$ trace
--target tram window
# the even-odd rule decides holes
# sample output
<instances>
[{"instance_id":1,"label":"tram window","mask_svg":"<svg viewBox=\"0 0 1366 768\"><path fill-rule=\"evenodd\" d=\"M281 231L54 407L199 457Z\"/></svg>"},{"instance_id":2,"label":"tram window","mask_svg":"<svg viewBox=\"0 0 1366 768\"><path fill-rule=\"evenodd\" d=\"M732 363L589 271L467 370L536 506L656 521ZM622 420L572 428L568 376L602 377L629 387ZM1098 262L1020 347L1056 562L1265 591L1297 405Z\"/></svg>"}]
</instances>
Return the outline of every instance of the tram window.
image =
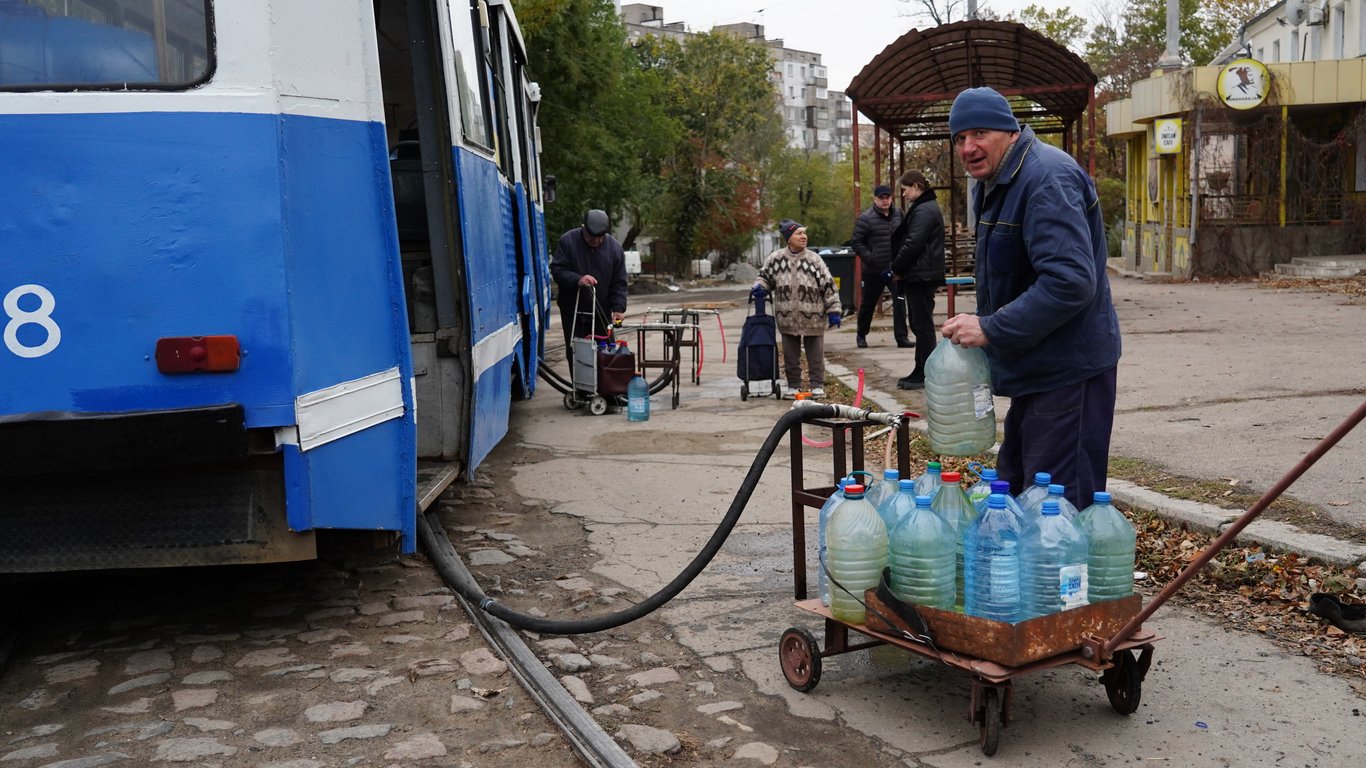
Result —
<instances>
[{"instance_id":1,"label":"tram window","mask_svg":"<svg viewBox=\"0 0 1366 768\"><path fill-rule=\"evenodd\" d=\"M135 86L147 88L184 88L204 81L210 72L211 51L207 0L0 0L0 89L119 89Z\"/></svg>"},{"instance_id":2,"label":"tram window","mask_svg":"<svg viewBox=\"0 0 1366 768\"><path fill-rule=\"evenodd\" d=\"M480 84L484 70L476 42L475 11L462 15L457 9L464 3L452 3L452 54L454 59L463 136L466 141L487 148L492 148L493 142L484 101L483 89Z\"/></svg>"}]
</instances>

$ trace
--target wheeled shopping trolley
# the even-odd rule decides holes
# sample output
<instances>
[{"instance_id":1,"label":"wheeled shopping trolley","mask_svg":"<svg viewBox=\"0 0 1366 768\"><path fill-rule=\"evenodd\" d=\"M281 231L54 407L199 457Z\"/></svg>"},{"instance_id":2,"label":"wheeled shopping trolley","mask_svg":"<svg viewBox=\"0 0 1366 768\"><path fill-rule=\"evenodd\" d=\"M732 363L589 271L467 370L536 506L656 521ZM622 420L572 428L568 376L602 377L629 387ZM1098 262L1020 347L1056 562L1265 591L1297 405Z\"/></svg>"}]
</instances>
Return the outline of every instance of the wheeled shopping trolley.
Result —
<instances>
[{"instance_id":1,"label":"wheeled shopping trolley","mask_svg":"<svg viewBox=\"0 0 1366 768\"><path fill-rule=\"evenodd\" d=\"M587 335L580 336L578 326L580 294L575 301L574 326L571 330L570 367L571 388L564 396L564 406L570 410L577 410L586 404L593 415L603 415L610 407L622 405L631 379L636 373L635 355L629 352L623 353L618 351L613 327L601 313L596 300L596 289L591 288L593 310Z\"/></svg>"},{"instance_id":2,"label":"wheeled shopping trolley","mask_svg":"<svg viewBox=\"0 0 1366 768\"><path fill-rule=\"evenodd\" d=\"M749 313L743 326L737 349L737 374L741 381L740 395L743 402L751 395L750 382L769 381L771 385L770 393L776 399L781 399L782 392L778 377L777 328L775 318L765 311L765 299L751 296L749 300Z\"/></svg>"}]
</instances>

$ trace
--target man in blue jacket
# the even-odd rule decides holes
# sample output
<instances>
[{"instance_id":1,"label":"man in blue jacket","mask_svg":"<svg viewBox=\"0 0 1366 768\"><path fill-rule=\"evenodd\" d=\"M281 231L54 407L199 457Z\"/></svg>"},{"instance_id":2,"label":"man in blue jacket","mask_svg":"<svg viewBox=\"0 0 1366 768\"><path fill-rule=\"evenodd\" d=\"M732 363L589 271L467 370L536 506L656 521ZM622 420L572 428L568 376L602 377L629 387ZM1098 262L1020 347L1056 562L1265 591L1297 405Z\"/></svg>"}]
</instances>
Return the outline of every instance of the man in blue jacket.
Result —
<instances>
[{"instance_id":1,"label":"man in blue jacket","mask_svg":"<svg viewBox=\"0 0 1366 768\"><path fill-rule=\"evenodd\" d=\"M990 361L994 393L1011 398L998 459L998 471L1017 495L1035 472L1049 472L1078 509L1090 505L1093 492L1105 488L1110 437L1116 398L1116 371L1121 349L1119 328L1106 273L1107 248L1101 210L1093 181L1070 155L1039 140L1029 126L1020 127L1005 97L990 88L971 88L960 93L951 107L949 125L955 151L976 183L971 202L976 216L976 315L960 314L948 320L940 331L957 345L984 347Z\"/></svg>"}]
</instances>

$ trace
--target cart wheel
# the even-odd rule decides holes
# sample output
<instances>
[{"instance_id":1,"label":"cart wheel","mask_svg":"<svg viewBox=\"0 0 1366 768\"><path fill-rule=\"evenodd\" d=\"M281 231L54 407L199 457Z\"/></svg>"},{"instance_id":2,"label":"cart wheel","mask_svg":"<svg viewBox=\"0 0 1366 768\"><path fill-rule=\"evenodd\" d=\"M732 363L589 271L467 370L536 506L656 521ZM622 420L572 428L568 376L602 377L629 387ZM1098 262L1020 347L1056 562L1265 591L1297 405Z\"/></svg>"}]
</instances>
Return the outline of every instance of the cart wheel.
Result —
<instances>
[{"instance_id":1,"label":"cart wheel","mask_svg":"<svg viewBox=\"0 0 1366 768\"><path fill-rule=\"evenodd\" d=\"M594 415L602 415L606 413L608 409L608 402L603 396L595 395L589 400L589 411Z\"/></svg>"},{"instance_id":2,"label":"cart wheel","mask_svg":"<svg viewBox=\"0 0 1366 768\"><path fill-rule=\"evenodd\" d=\"M680 397L678 393L674 392L672 396L672 409L677 409L680 401Z\"/></svg>"},{"instance_id":3,"label":"cart wheel","mask_svg":"<svg viewBox=\"0 0 1366 768\"><path fill-rule=\"evenodd\" d=\"M564 395L564 407L569 410L577 410L583 406L584 402L578 399L572 391Z\"/></svg>"},{"instance_id":4,"label":"cart wheel","mask_svg":"<svg viewBox=\"0 0 1366 768\"><path fill-rule=\"evenodd\" d=\"M984 688L982 699L983 703L979 728L979 740L982 753L987 756L993 756L998 749L1000 734L1002 727L1002 708L999 688Z\"/></svg>"},{"instance_id":5,"label":"cart wheel","mask_svg":"<svg viewBox=\"0 0 1366 768\"><path fill-rule=\"evenodd\" d=\"M749 394L749 389L747 383L742 383L740 391L740 396L742 401L747 401Z\"/></svg>"},{"instance_id":6,"label":"cart wheel","mask_svg":"<svg viewBox=\"0 0 1366 768\"><path fill-rule=\"evenodd\" d=\"M1114 665L1102 674L1101 680L1113 709L1121 715L1129 715L1136 711L1141 701L1142 673L1139 662L1135 659L1131 652L1126 650L1116 654L1113 659Z\"/></svg>"},{"instance_id":7,"label":"cart wheel","mask_svg":"<svg viewBox=\"0 0 1366 768\"><path fill-rule=\"evenodd\" d=\"M773 396L775 400L781 400L782 396L782 387L777 381L773 381L772 388Z\"/></svg>"},{"instance_id":8,"label":"cart wheel","mask_svg":"<svg viewBox=\"0 0 1366 768\"><path fill-rule=\"evenodd\" d=\"M821 661L818 647L813 634L804 629L793 627L785 631L780 639L779 648L780 663L784 676L791 687L800 692L806 692L815 688L821 677Z\"/></svg>"}]
</instances>

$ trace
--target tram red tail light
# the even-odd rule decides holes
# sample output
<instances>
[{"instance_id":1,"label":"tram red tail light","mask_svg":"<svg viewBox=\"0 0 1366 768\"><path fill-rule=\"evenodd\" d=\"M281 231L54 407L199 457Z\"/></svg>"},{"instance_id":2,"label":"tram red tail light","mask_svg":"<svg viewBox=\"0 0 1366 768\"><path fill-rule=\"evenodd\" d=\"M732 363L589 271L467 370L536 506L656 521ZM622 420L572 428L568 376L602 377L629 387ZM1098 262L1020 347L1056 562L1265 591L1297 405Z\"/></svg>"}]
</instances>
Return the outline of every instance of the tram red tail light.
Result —
<instances>
[{"instance_id":1,"label":"tram red tail light","mask_svg":"<svg viewBox=\"0 0 1366 768\"><path fill-rule=\"evenodd\" d=\"M158 370L164 374L179 374L201 372L236 372L240 366L240 346L236 336L228 335L207 336L164 337L157 340L155 355Z\"/></svg>"}]
</instances>

